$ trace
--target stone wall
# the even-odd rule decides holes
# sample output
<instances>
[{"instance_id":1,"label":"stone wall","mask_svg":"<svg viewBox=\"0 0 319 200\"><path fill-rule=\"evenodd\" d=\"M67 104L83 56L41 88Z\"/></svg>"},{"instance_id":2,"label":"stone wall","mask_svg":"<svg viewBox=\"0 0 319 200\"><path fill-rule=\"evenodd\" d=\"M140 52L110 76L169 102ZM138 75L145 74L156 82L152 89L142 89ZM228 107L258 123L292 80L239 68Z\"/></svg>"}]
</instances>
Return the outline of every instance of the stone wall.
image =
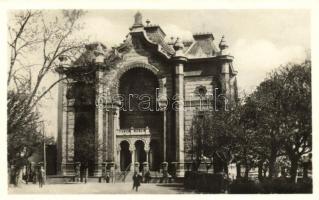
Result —
<instances>
[{"instance_id":1,"label":"stone wall","mask_svg":"<svg viewBox=\"0 0 319 200\"><path fill-rule=\"evenodd\" d=\"M88 91L98 91L98 96L103 95L104 101L104 105L100 108L96 108L95 112L101 114L98 109L103 109L102 115L97 118L93 116L91 120L95 120L95 134L99 133L99 139L103 144L103 161L114 161L116 158L116 132L120 129L126 129L131 127L138 128L146 128L142 126L149 126L150 130L160 134L161 145L163 142L163 130L166 130L166 161L170 162L176 161L177 155L181 157L183 156L176 151L176 131L179 135L181 139L184 136L185 161L190 160L190 151L192 147L192 136L190 132L193 119L200 107L204 110L208 104L213 105L213 98L215 94L215 89L225 85L225 81L222 83L223 79L227 81L227 87L222 87L229 89L228 93L233 100L237 95L237 84L235 75L226 80L221 74L221 68L222 62L216 58L208 60L193 60L186 63L181 71L177 80L175 73L176 65L169 59L165 58L153 49L148 47L146 42L138 38L132 38L131 47L122 55L120 60L112 66L104 66L104 62L100 62L97 68L99 76L95 85L84 86L80 91L72 91L80 97L75 98L75 104L87 103L93 106L95 98L82 98L87 96ZM139 68L152 73L159 84L159 88L160 96L167 98L168 108L165 112L166 124L164 125L163 110L156 113L132 113L124 116L119 110L121 106L115 97L120 93L120 80L129 70ZM59 104L59 109L64 108L70 112L62 112L58 115L63 120L59 120L59 159L61 162L69 157L72 161L72 151L68 152L68 148L72 148L72 140L72 136L74 129L74 110L66 105ZM176 114L172 107L172 100L176 89L175 85L179 80L184 90L184 123L181 123L175 119ZM212 98L208 101L201 101L199 89L205 89L205 95ZM178 132L175 125L179 123L184 125L184 133ZM59 99L65 99L66 93L64 89L62 97L60 94ZM178 67L184 64L178 63ZM181 86L177 89L181 92ZM88 96L96 95L93 93ZM183 116L181 112L179 116Z\"/></svg>"}]
</instances>

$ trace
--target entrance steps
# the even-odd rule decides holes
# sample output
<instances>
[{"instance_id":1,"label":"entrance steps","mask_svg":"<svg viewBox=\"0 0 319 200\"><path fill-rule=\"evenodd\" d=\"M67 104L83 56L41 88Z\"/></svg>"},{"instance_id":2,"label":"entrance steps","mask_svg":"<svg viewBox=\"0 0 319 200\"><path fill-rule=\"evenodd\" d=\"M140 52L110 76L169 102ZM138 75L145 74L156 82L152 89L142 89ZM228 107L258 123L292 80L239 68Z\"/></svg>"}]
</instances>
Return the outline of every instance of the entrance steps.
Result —
<instances>
[{"instance_id":1,"label":"entrance steps","mask_svg":"<svg viewBox=\"0 0 319 200\"><path fill-rule=\"evenodd\" d=\"M168 178L164 179L162 173L161 173L157 171L150 171L150 174L151 178L149 182L150 183L175 183L180 181L176 180L170 176ZM132 171L128 171L128 172L124 178L124 172L119 172L116 174L116 178L115 181L118 182L133 182L133 179L132 179L134 172Z\"/></svg>"},{"instance_id":2,"label":"entrance steps","mask_svg":"<svg viewBox=\"0 0 319 200\"><path fill-rule=\"evenodd\" d=\"M115 182L133 182L133 179L132 179L134 172L132 171L127 171L125 172L118 172L116 175Z\"/></svg>"},{"instance_id":3,"label":"entrance steps","mask_svg":"<svg viewBox=\"0 0 319 200\"><path fill-rule=\"evenodd\" d=\"M74 176L70 176L56 175L49 175L51 176L47 176L46 179L45 183L48 184L69 184L84 183L84 178L81 183L81 179L77 180ZM87 180L88 183L92 183L103 182L103 181L105 182L102 177L97 177L89 176Z\"/></svg>"},{"instance_id":4,"label":"entrance steps","mask_svg":"<svg viewBox=\"0 0 319 200\"><path fill-rule=\"evenodd\" d=\"M47 176L46 183L47 184L71 184L84 183L84 178L81 183L81 180L77 181L74 176L50 175L52 176ZM150 174L151 178L149 182L150 183L177 183L182 181L178 179L175 179L170 176L168 178L164 179L162 173L161 173L157 171L150 171ZM115 183L128 182L133 182L132 178L134 173L133 171L126 171L125 173L123 172L116 172L115 177ZM104 183L107 181L102 177L97 177L89 176L87 182L90 183L97 183L99 182Z\"/></svg>"}]
</instances>

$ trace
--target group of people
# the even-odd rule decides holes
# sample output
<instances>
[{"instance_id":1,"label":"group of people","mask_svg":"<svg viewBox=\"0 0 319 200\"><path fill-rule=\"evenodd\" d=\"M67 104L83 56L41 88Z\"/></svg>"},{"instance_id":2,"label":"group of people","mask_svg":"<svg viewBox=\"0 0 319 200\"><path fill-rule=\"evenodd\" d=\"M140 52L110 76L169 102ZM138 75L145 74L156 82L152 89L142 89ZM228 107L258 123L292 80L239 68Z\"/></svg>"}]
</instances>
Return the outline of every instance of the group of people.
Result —
<instances>
[{"instance_id":1,"label":"group of people","mask_svg":"<svg viewBox=\"0 0 319 200\"><path fill-rule=\"evenodd\" d=\"M145 174L144 175L144 180L143 182L143 177L141 173L138 173L135 171L132 178L133 180L133 186L132 190L138 191L138 188L141 184L141 182L149 183L150 179L150 174L149 172ZM104 178L106 183L115 183L115 174L110 172L106 172Z\"/></svg>"},{"instance_id":2,"label":"group of people","mask_svg":"<svg viewBox=\"0 0 319 200\"><path fill-rule=\"evenodd\" d=\"M46 174L43 166L37 167L32 170L31 169L27 170L19 169L12 165L10 168L10 173L9 171L10 177L10 184L12 184L15 186L17 186L19 182L28 184L28 182L33 182L35 185L38 181L40 189L43 186L45 182L45 178Z\"/></svg>"},{"instance_id":3,"label":"group of people","mask_svg":"<svg viewBox=\"0 0 319 200\"><path fill-rule=\"evenodd\" d=\"M105 182L107 183L111 183L109 182L114 183L115 183L115 171L114 170L110 172L109 171L105 173Z\"/></svg>"},{"instance_id":4,"label":"group of people","mask_svg":"<svg viewBox=\"0 0 319 200\"><path fill-rule=\"evenodd\" d=\"M30 180L34 183L38 182L40 188L42 188L45 182L45 180L46 174L43 166L39 166L41 167L38 167L33 170L31 170L26 173L22 175L22 179L24 180L27 185ZM134 172L132 179L133 179L133 190L138 191L138 188L141 184L141 182L149 183L150 179L150 174L151 173L147 172L143 175L143 177L141 173ZM17 186L19 177L18 169L17 171L13 165L10 170L10 183L15 185L16 186ZM75 177L77 182L80 181L80 176L83 181L84 178L84 182L87 183L88 175L88 168L85 168L84 173L80 172L79 168L76 168L76 175ZM115 174L110 172L111 173L106 173L105 177L105 181L108 183L111 181L113 184L115 181Z\"/></svg>"}]
</instances>

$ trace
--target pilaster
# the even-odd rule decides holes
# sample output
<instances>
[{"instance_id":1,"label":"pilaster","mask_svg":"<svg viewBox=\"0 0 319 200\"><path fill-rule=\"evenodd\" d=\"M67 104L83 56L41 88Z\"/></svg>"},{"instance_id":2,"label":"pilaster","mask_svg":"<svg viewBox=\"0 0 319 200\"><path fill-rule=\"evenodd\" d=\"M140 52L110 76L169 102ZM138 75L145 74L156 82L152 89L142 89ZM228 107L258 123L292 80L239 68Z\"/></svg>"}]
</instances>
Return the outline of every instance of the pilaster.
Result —
<instances>
[{"instance_id":1,"label":"pilaster","mask_svg":"<svg viewBox=\"0 0 319 200\"><path fill-rule=\"evenodd\" d=\"M175 122L175 136L176 144L175 142L176 150L176 162L183 163L184 163L184 64L187 60L183 53L182 48L183 50L183 45L179 39L178 39L175 44L174 48L176 52L175 56L173 57L174 69L174 75L175 83L174 88L175 96L174 100ZM184 169L180 169L178 170L179 174L176 175L180 177L184 175Z\"/></svg>"}]
</instances>

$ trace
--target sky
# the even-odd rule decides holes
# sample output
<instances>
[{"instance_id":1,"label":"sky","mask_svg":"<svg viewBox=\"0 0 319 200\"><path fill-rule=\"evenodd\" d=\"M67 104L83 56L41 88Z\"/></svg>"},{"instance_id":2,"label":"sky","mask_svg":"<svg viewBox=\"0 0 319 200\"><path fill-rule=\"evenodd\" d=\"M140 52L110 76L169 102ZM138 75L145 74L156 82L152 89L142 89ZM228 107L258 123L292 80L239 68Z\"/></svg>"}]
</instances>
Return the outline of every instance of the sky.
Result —
<instances>
[{"instance_id":1,"label":"sky","mask_svg":"<svg viewBox=\"0 0 319 200\"><path fill-rule=\"evenodd\" d=\"M174 37L179 37L185 40L193 39L191 34L199 32L209 32L213 33L215 40L215 44L218 45L223 34L229 46L230 52L234 57L234 66L238 73L238 82L239 92L244 91L249 94L267 75L270 72L279 66L291 62L303 62L306 56L306 50L309 50L311 46L310 33L311 29L310 12L306 10L287 10L278 9L274 10L139 10L142 14L144 23L148 18L152 24L159 24L166 34L167 38ZM83 30L76 33L76 37L81 38L88 38L92 42L98 41L103 43L109 48L122 42L129 31L129 27L133 24L134 15L138 10L90 10L84 15L80 21L83 25ZM43 117L47 122L46 131L48 135L56 136L57 128L57 87L51 93L50 98L44 99L42 103ZM53 76L50 78L57 78Z\"/></svg>"}]
</instances>

